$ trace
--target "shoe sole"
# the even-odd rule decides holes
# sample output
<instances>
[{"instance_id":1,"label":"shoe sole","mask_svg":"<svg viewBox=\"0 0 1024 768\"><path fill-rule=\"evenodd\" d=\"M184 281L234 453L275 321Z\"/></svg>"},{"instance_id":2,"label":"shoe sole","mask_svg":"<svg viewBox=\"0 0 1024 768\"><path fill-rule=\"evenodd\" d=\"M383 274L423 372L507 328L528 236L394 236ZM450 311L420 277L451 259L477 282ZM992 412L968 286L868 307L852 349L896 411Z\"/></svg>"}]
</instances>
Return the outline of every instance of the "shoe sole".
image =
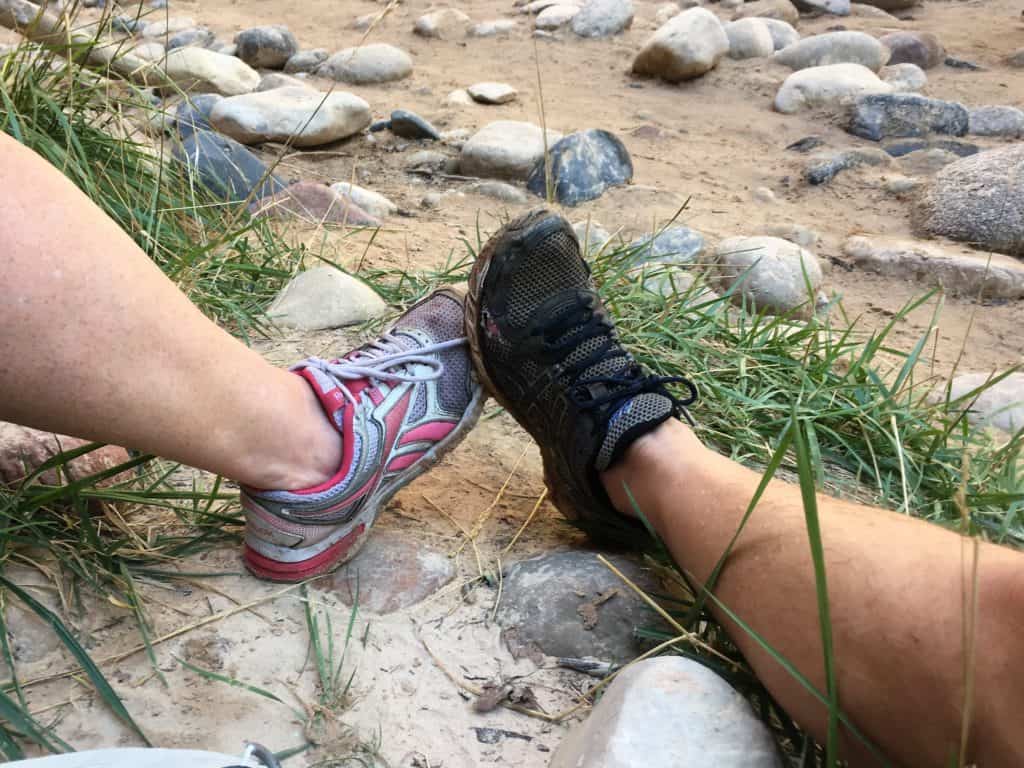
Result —
<instances>
[{"instance_id":1,"label":"shoe sole","mask_svg":"<svg viewBox=\"0 0 1024 768\"><path fill-rule=\"evenodd\" d=\"M263 580L281 583L294 583L329 573L339 568L356 556L369 537L369 533L381 510L396 494L434 466L457 446L478 422L487 398L484 388L480 385L478 372L474 369L470 374L475 385L475 392L463 417L452 431L405 471L401 479L383 493L372 498L358 514L337 531L341 538L328 548L307 559L296 562L278 561L260 554L247 545L244 548L243 562L250 573Z\"/></svg>"}]
</instances>

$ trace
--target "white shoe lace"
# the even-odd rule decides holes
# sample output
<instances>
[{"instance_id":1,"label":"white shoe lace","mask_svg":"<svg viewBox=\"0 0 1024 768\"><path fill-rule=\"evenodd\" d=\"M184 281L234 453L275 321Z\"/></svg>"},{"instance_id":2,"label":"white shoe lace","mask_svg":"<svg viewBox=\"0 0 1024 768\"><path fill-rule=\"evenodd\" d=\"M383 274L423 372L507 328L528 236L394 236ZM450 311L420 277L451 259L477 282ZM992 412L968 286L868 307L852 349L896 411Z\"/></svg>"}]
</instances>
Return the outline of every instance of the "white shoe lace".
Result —
<instances>
[{"instance_id":1,"label":"white shoe lace","mask_svg":"<svg viewBox=\"0 0 1024 768\"><path fill-rule=\"evenodd\" d=\"M468 340L464 337L422 346L411 350L403 348L400 341L394 333L388 333L352 353L348 357L334 363L314 356L292 366L290 370L295 371L310 368L323 372L338 386L344 397L354 406L358 404L356 399L344 382L365 379L392 382L419 382L439 379L445 371L443 362L432 355L466 344ZM417 366L418 370L412 371L410 366Z\"/></svg>"}]
</instances>

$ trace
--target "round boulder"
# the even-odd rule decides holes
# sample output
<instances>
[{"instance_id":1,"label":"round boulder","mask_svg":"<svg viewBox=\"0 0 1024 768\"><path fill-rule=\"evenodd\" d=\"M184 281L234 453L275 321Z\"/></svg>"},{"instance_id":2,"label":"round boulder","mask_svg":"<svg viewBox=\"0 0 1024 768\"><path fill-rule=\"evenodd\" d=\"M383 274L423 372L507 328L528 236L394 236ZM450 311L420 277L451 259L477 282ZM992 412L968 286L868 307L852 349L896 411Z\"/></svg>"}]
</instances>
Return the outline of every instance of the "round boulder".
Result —
<instances>
[{"instance_id":1,"label":"round boulder","mask_svg":"<svg viewBox=\"0 0 1024 768\"><path fill-rule=\"evenodd\" d=\"M258 73L238 58L196 47L177 48L168 52L164 61L164 70L167 75L181 90L199 93L216 93L226 96L232 96L251 92L258 86L261 79Z\"/></svg>"},{"instance_id":2,"label":"round boulder","mask_svg":"<svg viewBox=\"0 0 1024 768\"><path fill-rule=\"evenodd\" d=\"M374 43L355 48L347 48L335 54L322 63L316 70L317 75L338 81L358 85L384 83L402 79L411 75L413 63L408 53L394 46L383 43Z\"/></svg>"},{"instance_id":3,"label":"round boulder","mask_svg":"<svg viewBox=\"0 0 1024 768\"><path fill-rule=\"evenodd\" d=\"M746 18L725 24L724 29L729 40L729 57L735 59L760 58L770 56L776 50L771 32L765 24L763 19L755 18Z\"/></svg>"},{"instance_id":4,"label":"round boulder","mask_svg":"<svg viewBox=\"0 0 1024 768\"><path fill-rule=\"evenodd\" d=\"M270 25L251 28L238 33L234 39L237 49L237 56L252 67L276 69L284 67L291 57L298 52L298 44L294 36L285 25Z\"/></svg>"},{"instance_id":5,"label":"round boulder","mask_svg":"<svg viewBox=\"0 0 1024 768\"><path fill-rule=\"evenodd\" d=\"M794 113L810 108L847 106L863 94L890 93L894 87L883 81L871 70L859 64L844 63L803 69L789 75L777 93L774 104L776 110L783 113Z\"/></svg>"},{"instance_id":6,"label":"round boulder","mask_svg":"<svg viewBox=\"0 0 1024 768\"><path fill-rule=\"evenodd\" d=\"M875 72L879 71L888 62L890 51L873 37L863 32L851 31L838 31L807 37L775 54L774 60L792 69L797 70L834 64L859 64Z\"/></svg>"},{"instance_id":7,"label":"round boulder","mask_svg":"<svg viewBox=\"0 0 1024 768\"><path fill-rule=\"evenodd\" d=\"M537 163L543 156L545 149L545 137L541 128L535 124L516 121L496 121L487 125L471 137L462 148L459 163L459 170L464 175L491 178L523 180L529 177ZM549 130L547 134L547 146L553 146L561 137L560 133Z\"/></svg>"},{"instance_id":8,"label":"round boulder","mask_svg":"<svg viewBox=\"0 0 1024 768\"><path fill-rule=\"evenodd\" d=\"M669 82L678 82L698 77L713 69L729 50L729 38L716 16L705 8L692 8L672 18L649 38L634 60L632 69L635 74L659 77Z\"/></svg>"},{"instance_id":9,"label":"round boulder","mask_svg":"<svg viewBox=\"0 0 1024 768\"><path fill-rule=\"evenodd\" d=\"M268 91L227 98L217 103L210 112L210 122L216 130L244 144L253 144L269 141L288 142L297 147L318 146L348 137L368 126L371 120L369 105L362 99L350 93L336 91L328 94L304 87L284 87Z\"/></svg>"},{"instance_id":10,"label":"round boulder","mask_svg":"<svg viewBox=\"0 0 1024 768\"><path fill-rule=\"evenodd\" d=\"M283 67L286 74L311 73L321 64L326 61L329 55L327 49L311 49L313 50L300 51L290 57Z\"/></svg>"},{"instance_id":11,"label":"round boulder","mask_svg":"<svg viewBox=\"0 0 1024 768\"><path fill-rule=\"evenodd\" d=\"M551 175L550 181L556 199L562 204L572 206L599 197L607 188L628 183L633 177L633 165L628 152L622 142L612 134L603 130L588 130L566 136L552 146L549 151ZM545 197L548 184L547 165L543 156L535 166L527 182L528 190L541 197Z\"/></svg>"},{"instance_id":12,"label":"round boulder","mask_svg":"<svg viewBox=\"0 0 1024 768\"><path fill-rule=\"evenodd\" d=\"M630 27L634 16L634 9L632 0L586 0L579 12L573 16L571 23L572 31L577 35L588 38L602 38L617 34Z\"/></svg>"},{"instance_id":13,"label":"round boulder","mask_svg":"<svg viewBox=\"0 0 1024 768\"><path fill-rule=\"evenodd\" d=\"M808 314L813 310L814 302L822 282L822 271L816 256L792 242L771 236L735 237L722 241L716 250L717 278L719 288L724 292L731 290L733 304L746 304L757 310L764 310L774 314L788 313L801 307Z\"/></svg>"}]
</instances>

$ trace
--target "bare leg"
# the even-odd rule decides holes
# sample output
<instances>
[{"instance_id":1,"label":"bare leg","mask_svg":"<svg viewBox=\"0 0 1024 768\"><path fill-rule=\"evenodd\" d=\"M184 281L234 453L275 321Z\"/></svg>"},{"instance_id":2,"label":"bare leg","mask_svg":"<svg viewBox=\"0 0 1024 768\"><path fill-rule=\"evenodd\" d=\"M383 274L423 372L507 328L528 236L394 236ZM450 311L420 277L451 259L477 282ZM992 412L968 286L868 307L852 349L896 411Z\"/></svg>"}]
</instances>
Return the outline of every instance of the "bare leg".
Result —
<instances>
[{"instance_id":1,"label":"bare leg","mask_svg":"<svg viewBox=\"0 0 1024 768\"><path fill-rule=\"evenodd\" d=\"M206 319L139 249L74 186L42 159L0 132L0 189L17 190L0 209L0 419L139 449L225 475L241 482L263 488L300 488L326 480L340 465L340 437L328 422L308 385L296 376L271 365Z\"/></svg>"},{"instance_id":2,"label":"bare leg","mask_svg":"<svg viewBox=\"0 0 1024 768\"><path fill-rule=\"evenodd\" d=\"M947 766L958 754L964 687L962 590L971 585L972 544L962 537L922 521L821 496L819 500L841 701L845 714L894 761L912 766ZM737 528L761 478L704 447L686 426L672 421L638 440L602 479L619 511L630 513L625 482L677 561L700 581L706 580ZM800 490L783 482L773 482L749 521L719 579L715 595L796 666L823 692L825 685L814 579ZM976 704L968 761L986 767L1024 765L1024 742L1019 729L1020 712L1024 710L1024 680L1014 659L1024 632L1024 557L1010 550L983 543L979 559L975 678ZM727 623L734 638L766 686L795 719L823 741L828 711L739 628ZM848 755L855 764L871 764L848 738Z\"/></svg>"}]
</instances>

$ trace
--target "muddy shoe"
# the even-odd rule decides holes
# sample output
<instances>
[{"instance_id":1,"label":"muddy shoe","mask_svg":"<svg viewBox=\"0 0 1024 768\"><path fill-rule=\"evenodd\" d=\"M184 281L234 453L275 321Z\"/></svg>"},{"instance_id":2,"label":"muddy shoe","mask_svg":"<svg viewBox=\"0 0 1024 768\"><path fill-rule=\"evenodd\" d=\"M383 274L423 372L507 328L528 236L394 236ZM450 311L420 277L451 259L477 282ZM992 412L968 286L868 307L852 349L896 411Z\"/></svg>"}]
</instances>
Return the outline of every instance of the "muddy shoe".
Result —
<instances>
[{"instance_id":1,"label":"muddy shoe","mask_svg":"<svg viewBox=\"0 0 1024 768\"><path fill-rule=\"evenodd\" d=\"M565 516L600 539L626 544L640 544L647 538L642 524L615 512L598 476L619 459L634 440L681 412L696 396L693 386L684 380L649 375L619 343L614 327L595 289L572 228L563 218L542 208L509 223L486 244L472 270L466 308L466 320L472 358L485 387L531 435L541 448L547 485L553 502ZM684 383L690 390L689 400L679 401L665 387L671 382Z\"/></svg>"},{"instance_id":2,"label":"muddy shoe","mask_svg":"<svg viewBox=\"0 0 1024 768\"><path fill-rule=\"evenodd\" d=\"M290 583L328 572L350 559L362 545L381 508L399 490L435 464L468 433L478 418L485 398L470 364L464 331L463 297L452 290L441 290L414 306L382 338L331 362L313 357L291 368L309 383L343 440L343 460L335 476L320 486L296 491L242 489L242 502L246 515L245 562L250 571L262 578Z\"/></svg>"}]
</instances>

